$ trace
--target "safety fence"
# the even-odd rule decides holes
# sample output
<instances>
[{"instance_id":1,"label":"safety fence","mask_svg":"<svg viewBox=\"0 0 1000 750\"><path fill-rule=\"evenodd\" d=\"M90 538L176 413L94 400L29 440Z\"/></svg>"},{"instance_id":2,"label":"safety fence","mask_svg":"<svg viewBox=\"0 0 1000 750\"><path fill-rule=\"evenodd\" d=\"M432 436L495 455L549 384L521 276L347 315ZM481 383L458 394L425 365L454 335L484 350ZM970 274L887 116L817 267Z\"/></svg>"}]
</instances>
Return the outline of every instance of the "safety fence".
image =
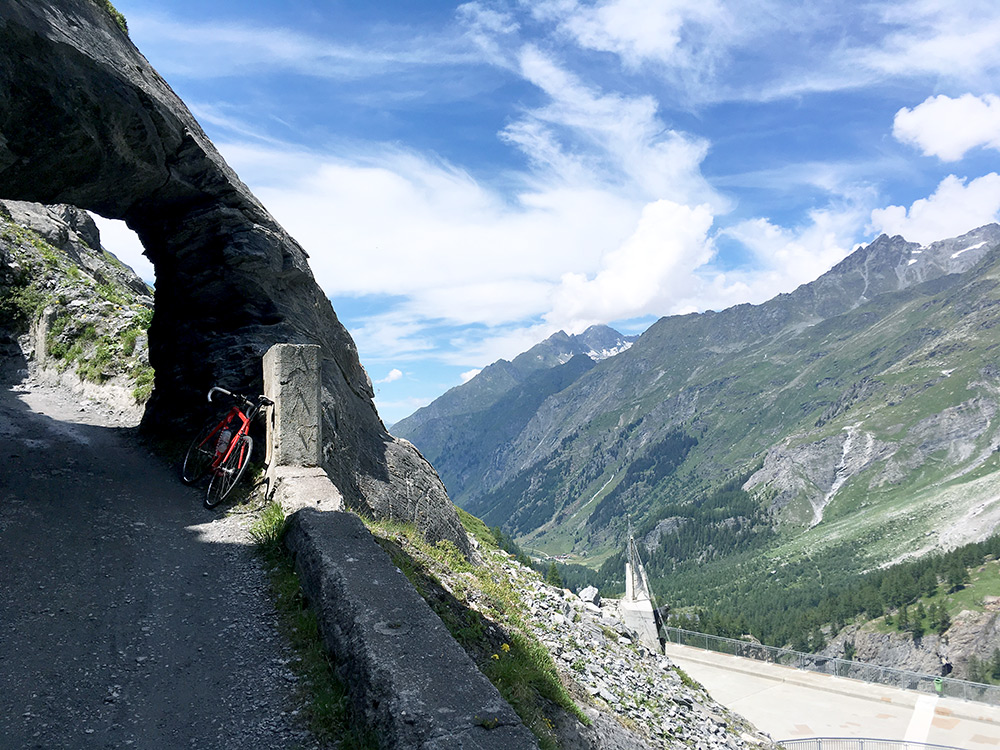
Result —
<instances>
[{"instance_id":1,"label":"safety fence","mask_svg":"<svg viewBox=\"0 0 1000 750\"><path fill-rule=\"evenodd\" d=\"M951 746L893 740L865 738L809 738L801 739L784 740L776 744L787 750L962 750Z\"/></svg>"},{"instance_id":2,"label":"safety fence","mask_svg":"<svg viewBox=\"0 0 1000 750\"><path fill-rule=\"evenodd\" d=\"M669 642L804 670L828 674L906 689L995 705L1000 705L1000 686L988 685L945 677L922 674L878 665L807 653L750 642L726 638L670 627L662 627L661 632Z\"/></svg>"}]
</instances>

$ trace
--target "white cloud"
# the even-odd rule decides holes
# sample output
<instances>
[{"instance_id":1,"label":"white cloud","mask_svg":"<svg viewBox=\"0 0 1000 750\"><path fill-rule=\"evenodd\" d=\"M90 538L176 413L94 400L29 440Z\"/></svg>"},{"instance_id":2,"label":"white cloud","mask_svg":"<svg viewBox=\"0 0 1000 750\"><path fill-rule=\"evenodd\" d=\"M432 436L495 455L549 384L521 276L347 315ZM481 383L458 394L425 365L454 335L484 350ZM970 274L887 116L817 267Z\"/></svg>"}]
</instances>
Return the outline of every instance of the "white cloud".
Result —
<instances>
[{"instance_id":1,"label":"white cloud","mask_svg":"<svg viewBox=\"0 0 1000 750\"><path fill-rule=\"evenodd\" d=\"M888 29L894 29L866 50L847 50L848 57L854 57L857 63L890 76L911 77L917 75L941 77L949 80L990 85L991 76L1000 69L1000 6L991 0L967 0L945 3L938 0L916 0L903 4L893 1L871 6L880 16L879 21Z\"/></svg>"},{"instance_id":2,"label":"white cloud","mask_svg":"<svg viewBox=\"0 0 1000 750\"><path fill-rule=\"evenodd\" d=\"M694 66L699 52L703 53L708 45L691 43L692 36L700 42L710 27L718 36L725 36L733 15L724 8L723 4L714 0L606 0L592 5L574 4L569 12L564 15L562 25L583 48L616 53L629 67L637 67L648 61L689 68ZM691 26L700 27L701 34L691 32Z\"/></svg>"},{"instance_id":3,"label":"white cloud","mask_svg":"<svg viewBox=\"0 0 1000 750\"><path fill-rule=\"evenodd\" d=\"M716 274L700 293L704 306L718 309L744 302L761 303L780 293L787 293L823 274L853 250L859 227L865 222L865 194L859 194L822 209L813 210L804 225L793 228L780 227L764 217L741 222L724 230L723 234L738 241L754 254L756 263L749 269Z\"/></svg>"},{"instance_id":4,"label":"white cloud","mask_svg":"<svg viewBox=\"0 0 1000 750\"><path fill-rule=\"evenodd\" d=\"M1000 220L1000 174L990 173L966 183L966 179L950 175L943 180L932 195L925 199L916 200L909 208L895 205L873 211L871 217L871 225L876 231L892 235L900 235L910 241L925 244L959 235L983 225Z\"/></svg>"},{"instance_id":5,"label":"white cloud","mask_svg":"<svg viewBox=\"0 0 1000 750\"><path fill-rule=\"evenodd\" d=\"M511 14L488 7L479 2L469 2L457 7L456 16L466 29L466 36L485 53L488 60L494 64L507 67L509 57L504 49L503 38L515 34L520 26Z\"/></svg>"},{"instance_id":6,"label":"white cloud","mask_svg":"<svg viewBox=\"0 0 1000 750\"><path fill-rule=\"evenodd\" d=\"M657 115L658 105L652 96L629 97L602 92L585 84L536 47L527 44L520 53L521 74L550 98L547 105L527 111L524 117L508 126L501 135L566 184L582 179L599 184L611 184L645 202L665 198L681 203L709 203L718 211L725 210L728 204L709 184L701 172L701 164L708 151L708 141L668 128Z\"/></svg>"},{"instance_id":7,"label":"white cloud","mask_svg":"<svg viewBox=\"0 0 1000 750\"><path fill-rule=\"evenodd\" d=\"M461 373L460 377L462 383L466 383L477 375L482 371L480 367L476 369L472 369Z\"/></svg>"},{"instance_id":8,"label":"white cloud","mask_svg":"<svg viewBox=\"0 0 1000 750\"><path fill-rule=\"evenodd\" d=\"M903 108L895 115L893 133L899 141L916 146L923 154L936 156L944 161L958 161L970 150L981 146L1000 151L1000 97L988 94L981 97L966 94L955 99L944 95L930 97L913 109Z\"/></svg>"},{"instance_id":9,"label":"white cloud","mask_svg":"<svg viewBox=\"0 0 1000 750\"><path fill-rule=\"evenodd\" d=\"M545 315L548 322L571 333L579 333L592 324L659 313L669 308L675 298L689 290L694 272L712 258L713 248L707 235L714 218L706 205L693 208L661 199L645 207L635 232L619 247L607 254L598 273L589 280L583 273L571 272L563 275L560 285L553 294L552 309Z\"/></svg>"},{"instance_id":10,"label":"white cloud","mask_svg":"<svg viewBox=\"0 0 1000 750\"><path fill-rule=\"evenodd\" d=\"M392 368L384 378L374 381L378 384L385 384L394 382L401 379L403 376L403 372L397 368Z\"/></svg>"},{"instance_id":11,"label":"white cloud","mask_svg":"<svg viewBox=\"0 0 1000 750\"><path fill-rule=\"evenodd\" d=\"M102 246L127 265L141 278L151 285L155 283L155 274L153 265L144 254L144 249L137 235L128 227L124 221L107 219L95 214L91 214L98 226Z\"/></svg>"},{"instance_id":12,"label":"white cloud","mask_svg":"<svg viewBox=\"0 0 1000 750\"><path fill-rule=\"evenodd\" d=\"M447 317L457 321L497 324L522 316L545 299L544 284L571 267L593 268L604 251L627 237L641 208L631 201L599 185L540 184L518 195L515 204L446 163L389 148L374 147L349 159L288 149L222 143L220 150L272 213L311 255L310 265L324 289L333 296L369 294L407 295L419 308L410 311L428 317Z\"/></svg>"},{"instance_id":13,"label":"white cloud","mask_svg":"<svg viewBox=\"0 0 1000 750\"><path fill-rule=\"evenodd\" d=\"M714 247L710 233L715 215L711 206L663 199L638 203L636 196L646 194L630 182L628 191L617 191L584 169L579 183L570 186L547 172L539 172L513 203L451 165L395 149L374 147L339 158L287 148L222 144L222 152L278 220L307 250L316 279L333 299L361 295L392 295L383 312L352 325L351 333L368 359L404 361L426 356L467 368L514 356L561 328L576 333L590 324L722 307L746 301L759 302L814 278L846 255L870 215L870 205L841 198L840 205L812 212L808 225L788 231L762 219L738 225L725 232L751 249L757 260L754 269L721 273L712 267ZM836 191L848 193L841 180L830 178Z\"/></svg>"}]
</instances>

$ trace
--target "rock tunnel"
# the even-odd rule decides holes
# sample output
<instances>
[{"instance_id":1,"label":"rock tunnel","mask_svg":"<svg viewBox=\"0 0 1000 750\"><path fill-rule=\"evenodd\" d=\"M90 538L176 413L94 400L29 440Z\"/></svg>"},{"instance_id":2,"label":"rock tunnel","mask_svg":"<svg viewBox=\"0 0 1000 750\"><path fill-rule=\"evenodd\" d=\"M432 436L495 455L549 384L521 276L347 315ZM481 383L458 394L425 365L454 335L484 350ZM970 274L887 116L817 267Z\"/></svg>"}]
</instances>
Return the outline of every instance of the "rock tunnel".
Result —
<instances>
[{"instance_id":1,"label":"rock tunnel","mask_svg":"<svg viewBox=\"0 0 1000 750\"><path fill-rule=\"evenodd\" d=\"M430 540L451 539L468 552L468 542L437 474L410 444L388 435L374 407L372 385L359 360L357 348L310 271L305 251L280 226L226 164L189 111L96 0L4 0L0 5L0 197L48 204L65 202L126 223L139 237L156 272L155 309L149 334L150 360L157 375L142 427L158 435L201 418L205 393L213 383L260 393L262 355L273 343L319 343L322 353L324 466L349 504L381 517L414 521Z\"/></svg>"}]
</instances>

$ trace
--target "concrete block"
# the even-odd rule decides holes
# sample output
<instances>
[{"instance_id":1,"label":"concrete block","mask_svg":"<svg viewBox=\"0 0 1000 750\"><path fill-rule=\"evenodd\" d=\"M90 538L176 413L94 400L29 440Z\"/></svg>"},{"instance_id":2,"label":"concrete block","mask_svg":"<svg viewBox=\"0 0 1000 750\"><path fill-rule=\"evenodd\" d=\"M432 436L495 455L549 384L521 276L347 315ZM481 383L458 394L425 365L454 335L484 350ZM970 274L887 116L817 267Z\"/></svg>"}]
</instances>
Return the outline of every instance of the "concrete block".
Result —
<instances>
[{"instance_id":1,"label":"concrete block","mask_svg":"<svg viewBox=\"0 0 1000 750\"><path fill-rule=\"evenodd\" d=\"M276 466L273 470L268 472L268 495L281 505L286 515L302 508L308 507L323 511L332 510L344 510L344 501L340 492L330 479L325 470L317 467L300 467Z\"/></svg>"},{"instance_id":2,"label":"concrete block","mask_svg":"<svg viewBox=\"0 0 1000 750\"><path fill-rule=\"evenodd\" d=\"M320 347L316 345L277 344L271 347L263 357L264 394L276 403L270 410L267 444L267 466L320 466L322 461L321 418L321 370Z\"/></svg>"},{"instance_id":3,"label":"concrete block","mask_svg":"<svg viewBox=\"0 0 1000 750\"><path fill-rule=\"evenodd\" d=\"M303 509L290 516L285 543L293 555L306 597L318 615L325 644L338 660L340 676L350 688L352 704L377 734L381 747L427 750L514 750L538 747L536 739L448 631L355 515Z\"/></svg>"}]
</instances>

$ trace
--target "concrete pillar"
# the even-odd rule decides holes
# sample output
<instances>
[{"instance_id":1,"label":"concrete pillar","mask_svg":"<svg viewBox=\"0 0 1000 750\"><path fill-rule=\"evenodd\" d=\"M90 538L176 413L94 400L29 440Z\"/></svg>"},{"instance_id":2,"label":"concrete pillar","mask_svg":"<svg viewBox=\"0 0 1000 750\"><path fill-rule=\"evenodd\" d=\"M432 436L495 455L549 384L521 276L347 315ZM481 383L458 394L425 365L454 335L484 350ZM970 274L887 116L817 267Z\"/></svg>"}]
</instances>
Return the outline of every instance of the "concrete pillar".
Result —
<instances>
[{"instance_id":1,"label":"concrete pillar","mask_svg":"<svg viewBox=\"0 0 1000 750\"><path fill-rule=\"evenodd\" d=\"M276 404L270 410L267 438L267 463L269 467L284 466L317 467L322 463L320 360L320 347L315 345L276 344L268 350L263 359L264 394Z\"/></svg>"},{"instance_id":2,"label":"concrete pillar","mask_svg":"<svg viewBox=\"0 0 1000 750\"><path fill-rule=\"evenodd\" d=\"M270 411L267 434L267 451L266 494L282 505L287 514L305 506L323 510L342 510L344 506L342 495L322 467L321 402L321 359L319 345L278 344L271 347L263 357L264 394L275 402Z\"/></svg>"}]
</instances>

